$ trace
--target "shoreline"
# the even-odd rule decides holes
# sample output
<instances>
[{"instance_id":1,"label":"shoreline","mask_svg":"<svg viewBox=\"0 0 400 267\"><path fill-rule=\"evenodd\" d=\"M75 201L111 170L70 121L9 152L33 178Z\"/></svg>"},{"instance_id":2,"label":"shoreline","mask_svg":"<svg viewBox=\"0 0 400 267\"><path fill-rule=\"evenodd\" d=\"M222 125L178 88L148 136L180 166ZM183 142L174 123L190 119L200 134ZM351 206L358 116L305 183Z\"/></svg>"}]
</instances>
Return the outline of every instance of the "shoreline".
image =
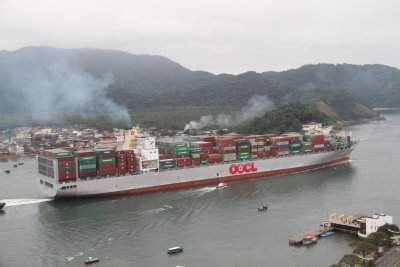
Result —
<instances>
[{"instance_id":1,"label":"shoreline","mask_svg":"<svg viewBox=\"0 0 400 267\"><path fill-rule=\"evenodd\" d=\"M389 108L373 108L374 111L378 111L391 110L399 110L400 108L400 107L393 107Z\"/></svg>"},{"instance_id":2,"label":"shoreline","mask_svg":"<svg viewBox=\"0 0 400 267\"><path fill-rule=\"evenodd\" d=\"M340 126L347 126L356 124L367 123L374 121L379 121L386 120L386 119L383 115L379 115L381 116L370 119L363 119L359 120L343 121L337 121L336 124Z\"/></svg>"}]
</instances>

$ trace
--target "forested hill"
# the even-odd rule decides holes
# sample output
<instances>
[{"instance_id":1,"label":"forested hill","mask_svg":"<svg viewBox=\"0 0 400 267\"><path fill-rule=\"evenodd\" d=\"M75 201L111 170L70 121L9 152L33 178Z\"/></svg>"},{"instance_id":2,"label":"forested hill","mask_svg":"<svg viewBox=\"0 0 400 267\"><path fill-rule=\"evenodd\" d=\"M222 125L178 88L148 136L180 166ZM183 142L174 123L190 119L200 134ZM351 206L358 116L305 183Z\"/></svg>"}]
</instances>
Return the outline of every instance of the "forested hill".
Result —
<instances>
[{"instance_id":1,"label":"forested hill","mask_svg":"<svg viewBox=\"0 0 400 267\"><path fill-rule=\"evenodd\" d=\"M148 125L171 124L181 127L190 120L199 119L201 115L225 113L239 110L255 96L267 96L274 106L295 101L311 104L332 117L343 120L375 117L370 107L400 107L400 71L396 68L380 65L321 64L304 66L297 69L280 72L248 72L238 75L224 74L216 75L202 71L192 71L162 56L137 55L115 50L85 49L61 49L50 47L28 47L13 51L0 51L0 115L16 113L25 114L88 113L92 114L105 113L114 118L126 118L125 107L135 123L144 123Z\"/></svg>"}]
</instances>

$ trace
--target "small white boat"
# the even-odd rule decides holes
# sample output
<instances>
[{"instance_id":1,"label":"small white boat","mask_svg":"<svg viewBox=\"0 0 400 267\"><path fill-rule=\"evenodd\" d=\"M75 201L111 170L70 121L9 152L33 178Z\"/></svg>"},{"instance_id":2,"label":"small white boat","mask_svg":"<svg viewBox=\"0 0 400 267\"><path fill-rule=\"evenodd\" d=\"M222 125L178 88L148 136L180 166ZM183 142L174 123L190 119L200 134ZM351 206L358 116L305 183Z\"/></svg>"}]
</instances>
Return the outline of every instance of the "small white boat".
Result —
<instances>
[{"instance_id":1,"label":"small white boat","mask_svg":"<svg viewBox=\"0 0 400 267\"><path fill-rule=\"evenodd\" d=\"M171 247L173 248L169 248L167 253L169 254L173 254L183 252L183 248L181 247Z\"/></svg>"},{"instance_id":2,"label":"small white boat","mask_svg":"<svg viewBox=\"0 0 400 267\"><path fill-rule=\"evenodd\" d=\"M219 183L216 187L216 189L222 189L227 187L228 186L224 183Z\"/></svg>"},{"instance_id":3,"label":"small white boat","mask_svg":"<svg viewBox=\"0 0 400 267\"><path fill-rule=\"evenodd\" d=\"M172 206L168 205L164 205L163 208L163 210L167 210L172 209Z\"/></svg>"},{"instance_id":4,"label":"small white boat","mask_svg":"<svg viewBox=\"0 0 400 267\"><path fill-rule=\"evenodd\" d=\"M318 240L319 239L315 236L308 236L304 239L303 239L302 243L305 245L310 245L316 243Z\"/></svg>"},{"instance_id":5,"label":"small white boat","mask_svg":"<svg viewBox=\"0 0 400 267\"><path fill-rule=\"evenodd\" d=\"M89 257L88 258L85 262L85 264L91 264L97 262L99 262L99 258L95 258Z\"/></svg>"}]
</instances>

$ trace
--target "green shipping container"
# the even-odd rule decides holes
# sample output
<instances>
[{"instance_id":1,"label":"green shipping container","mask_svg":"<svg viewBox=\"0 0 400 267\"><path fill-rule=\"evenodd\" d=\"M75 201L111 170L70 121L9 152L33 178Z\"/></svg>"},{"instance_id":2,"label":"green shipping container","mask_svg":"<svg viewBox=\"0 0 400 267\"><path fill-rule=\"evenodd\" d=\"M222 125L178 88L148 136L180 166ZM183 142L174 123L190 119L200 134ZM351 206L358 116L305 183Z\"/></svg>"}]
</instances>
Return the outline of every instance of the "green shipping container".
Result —
<instances>
[{"instance_id":1,"label":"green shipping container","mask_svg":"<svg viewBox=\"0 0 400 267\"><path fill-rule=\"evenodd\" d=\"M161 165L162 170L163 169L176 167L175 166L175 164L169 164L167 165Z\"/></svg>"},{"instance_id":2,"label":"green shipping container","mask_svg":"<svg viewBox=\"0 0 400 267\"><path fill-rule=\"evenodd\" d=\"M312 149L303 149L302 152L304 153L308 152L312 152L314 150Z\"/></svg>"},{"instance_id":3,"label":"green shipping container","mask_svg":"<svg viewBox=\"0 0 400 267\"><path fill-rule=\"evenodd\" d=\"M101 164L102 163L106 163L115 162L115 158L109 158L105 159L99 159L99 163Z\"/></svg>"},{"instance_id":4,"label":"green shipping container","mask_svg":"<svg viewBox=\"0 0 400 267\"><path fill-rule=\"evenodd\" d=\"M81 165L96 164L96 160L87 160L83 161L79 161L79 163L78 161L79 165Z\"/></svg>"},{"instance_id":5,"label":"green shipping container","mask_svg":"<svg viewBox=\"0 0 400 267\"><path fill-rule=\"evenodd\" d=\"M96 168L96 164L89 164L87 165L81 165L80 164L79 169L83 170L86 169L92 169Z\"/></svg>"},{"instance_id":6,"label":"green shipping container","mask_svg":"<svg viewBox=\"0 0 400 267\"><path fill-rule=\"evenodd\" d=\"M96 156L86 156L84 157L78 157L78 161L85 161L92 160L96 160Z\"/></svg>"},{"instance_id":7,"label":"green shipping container","mask_svg":"<svg viewBox=\"0 0 400 267\"><path fill-rule=\"evenodd\" d=\"M53 157L59 157L72 156L72 153L68 151L64 151L66 152L57 152L53 153Z\"/></svg>"},{"instance_id":8,"label":"green shipping container","mask_svg":"<svg viewBox=\"0 0 400 267\"><path fill-rule=\"evenodd\" d=\"M301 143L297 143L295 144L290 144L289 146L290 148L294 148L301 147Z\"/></svg>"},{"instance_id":9,"label":"green shipping container","mask_svg":"<svg viewBox=\"0 0 400 267\"><path fill-rule=\"evenodd\" d=\"M290 154L299 154L301 151L302 150L290 150Z\"/></svg>"},{"instance_id":10,"label":"green shipping container","mask_svg":"<svg viewBox=\"0 0 400 267\"><path fill-rule=\"evenodd\" d=\"M208 160L203 160L199 163L203 164L207 164L208 162Z\"/></svg>"},{"instance_id":11,"label":"green shipping container","mask_svg":"<svg viewBox=\"0 0 400 267\"><path fill-rule=\"evenodd\" d=\"M237 158L237 159L241 160L239 159L250 159L251 157L251 156L250 152L241 152L243 153L238 153Z\"/></svg>"},{"instance_id":12,"label":"green shipping container","mask_svg":"<svg viewBox=\"0 0 400 267\"><path fill-rule=\"evenodd\" d=\"M239 145L238 144L237 149L246 149L250 148L250 145Z\"/></svg>"},{"instance_id":13,"label":"green shipping container","mask_svg":"<svg viewBox=\"0 0 400 267\"><path fill-rule=\"evenodd\" d=\"M76 168L76 166L62 166L64 167L59 167L58 170L61 171L75 170Z\"/></svg>"},{"instance_id":14,"label":"green shipping container","mask_svg":"<svg viewBox=\"0 0 400 267\"><path fill-rule=\"evenodd\" d=\"M302 146L312 146L313 144L313 142L304 142L300 144L302 144Z\"/></svg>"}]
</instances>

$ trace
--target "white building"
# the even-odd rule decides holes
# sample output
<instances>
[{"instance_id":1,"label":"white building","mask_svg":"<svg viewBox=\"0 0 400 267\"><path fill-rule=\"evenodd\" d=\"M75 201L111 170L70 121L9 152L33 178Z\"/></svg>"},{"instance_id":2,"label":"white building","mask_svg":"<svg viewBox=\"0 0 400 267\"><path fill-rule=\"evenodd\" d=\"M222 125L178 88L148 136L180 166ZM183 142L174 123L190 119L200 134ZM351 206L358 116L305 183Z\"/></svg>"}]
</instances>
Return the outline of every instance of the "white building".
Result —
<instances>
[{"instance_id":1,"label":"white building","mask_svg":"<svg viewBox=\"0 0 400 267\"><path fill-rule=\"evenodd\" d=\"M369 234L376 232L379 228L380 227L386 224L393 224L393 220L392 216L390 216L382 214L374 214L374 215L362 218L361 217L358 221L360 224L360 231L358 231L358 236L362 238L366 238Z\"/></svg>"},{"instance_id":2,"label":"white building","mask_svg":"<svg viewBox=\"0 0 400 267\"><path fill-rule=\"evenodd\" d=\"M125 142L125 136L123 135L115 135L114 138L115 136L115 141L119 143L124 142Z\"/></svg>"}]
</instances>

